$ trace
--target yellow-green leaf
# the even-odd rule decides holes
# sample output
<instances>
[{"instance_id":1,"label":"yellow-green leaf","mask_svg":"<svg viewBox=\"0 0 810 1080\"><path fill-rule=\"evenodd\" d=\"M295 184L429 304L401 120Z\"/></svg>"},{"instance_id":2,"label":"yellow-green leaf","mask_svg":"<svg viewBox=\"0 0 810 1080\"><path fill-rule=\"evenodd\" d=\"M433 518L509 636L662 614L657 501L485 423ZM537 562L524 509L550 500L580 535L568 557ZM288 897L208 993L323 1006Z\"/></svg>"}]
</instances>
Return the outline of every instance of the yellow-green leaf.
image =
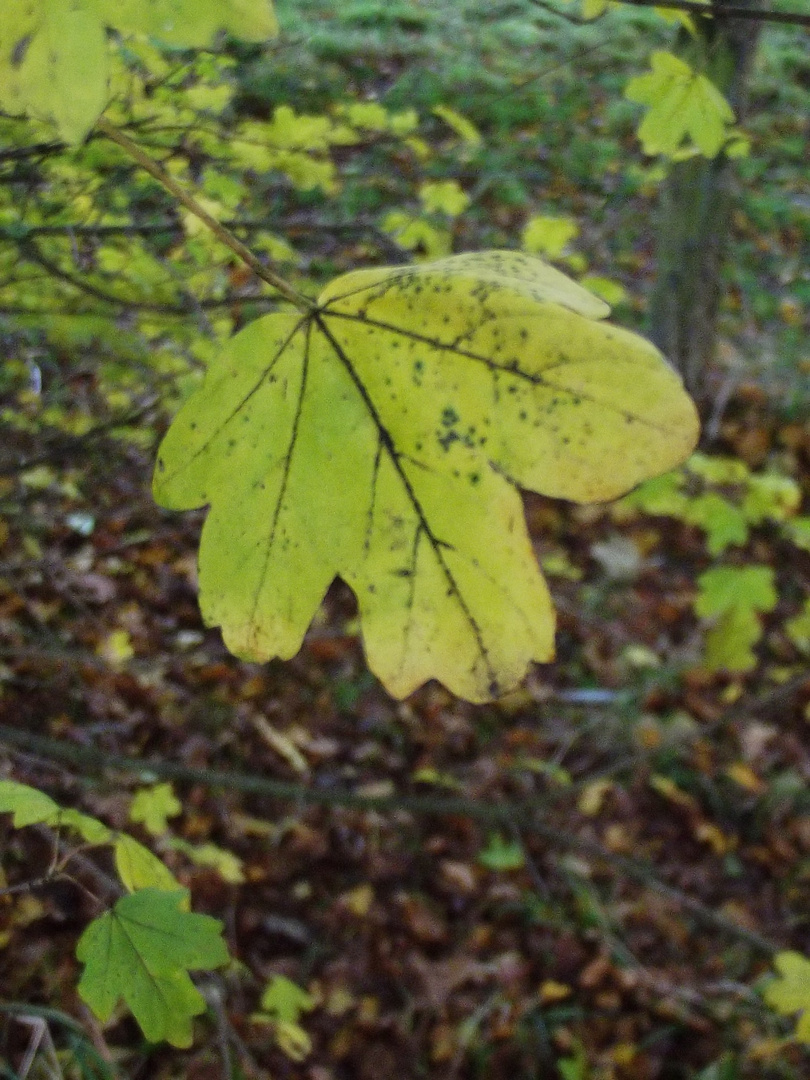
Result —
<instances>
[{"instance_id":1,"label":"yellow-green leaf","mask_svg":"<svg viewBox=\"0 0 810 1080\"><path fill-rule=\"evenodd\" d=\"M207 623L221 626L229 649L254 661L294 655L331 581L340 575L356 594L369 665L393 695L403 696L433 677L461 696L479 702L517 685L532 660L547 661L553 656L554 613L525 525L518 485L552 496L586 502L615 498L652 474L671 468L688 455L697 437L697 414L678 377L651 343L603 321L608 305L538 259L509 251L449 257L429 265L365 270L345 275L328 286L309 315L276 313L259 319L237 335L175 420L159 451L154 487L158 503L177 510L211 504L200 552L201 607Z\"/></svg>"},{"instance_id":2,"label":"yellow-green leaf","mask_svg":"<svg viewBox=\"0 0 810 1080\"><path fill-rule=\"evenodd\" d=\"M785 622L785 632L793 644L804 654L810 654L810 597L805 602L803 607L799 613Z\"/></svg>"},{"instance_id":3,"label":"yellow-green leaf","mask_svg":"<svg viewBox=\"0 0 810 1080\"><path fill-rule=\"evenodd\" d=\"M741 672L753 669L758 660L753 650L762 635L762 626L756 614L751 608L735 607L721 614L706 633L704 664L709 671Z\"/></svg>"},{"instance_id":4,"label":"yellow-green leaf","mask_svg":"<svg viewBox=\"0 0 810 1080\"><path fill-rule=\"evenodd\" d=\"M800 1013L796 1031L796 1038L801 1042L810 1044L810 960L798 952L784 951L776 954L773 963L780 975L765 987L763 994L766 1003L782 1015L789 1016Z\"/></svg>"},{"instance_id":5,"label":"yellow-green leaf","mask_svg":"<svg viewBox=\"0 0 810 1080\"><path fill-rule=\"evenodd\" d=\"M426 211L443 213L453 217L459 216L470 205L470 198L463 190L457 181L449 180L445 181L428 181L421 185L419 192L420 199Z\"/></svg>"},{"instance_id":6,"label":"yellow-green leaf","mask_svg":"<svg viewBox=\"0 0 810 1080\"><path fill-rule=\"evenodd\" d=\"M580 229L573 218L536 215L527 222L522 235L522 247L530 253L546 255L550 258L556 258L561 255L569 241L578 235Z\"/></svg>"},{"instance_id":7,"label":"yellow-green leaf","mask_svg":"<svg viewBox=\"0 0 810 1080\"><path fill-rule=\"evenodd\" d=\"M99 844L107 842L111 836L110 830L101 822L95 818L71 808L66 809L61 807L47 795L37 789L14 781L2 780L0 784L0 813L9 812L13 814L13 825L18 828L33 824L45 824L54 829L70 829L76 832L88 843Z\"/></svg>"},{"instance_id":8,"label":"yellow-green leaf","mask_svg":"<svg viewBox=\"0 0 810 1080\"><path fill-rule=\"evenodd\" d=\"M18 828L33 824L51 822L58 816L60 809L57 803L44 793L27 785L8 780L0 780L0 813L13 813L13 825Z\"/></svg>"},{"instance_id":9,"label":"yellow-green leaf","mask_svg":"<svg viewBox=\"0 0 810 1080\"><path fill-rule=\"evenodd\" d=\"M274 975L266 985L261 998L261 1008L275 1020L291 1023L297 1023L302 1013L310 1011L314 1008L315 1002L311 995L296 983L282 975Z\"/></svg>"},{"instance_id":10,"label":"yellow-green leaf","mask_svg":"<svg viewBox=\"0 0 810 1080\"><path fill-rule=\"evenodd\" d=\"M168 830L168 818L179 815L182 811L182 805L174 794L172 783L164 782L140 790L135 793L129 811L129 820L135 823L141 823L152 836L160 836Z\"/></svg>"},{"instance_id":11,"label":"yellow-green leaf","mask_svg":"<svg viewBox=\"0 0 810 1080\"><path fill-rule=\"evenodd\" d=\"M150 887L169 891L183 888L165 864L143 845L127 834L120 834L116 839L114 845L114 856L116 869L126 889L131 892Z\"/></svg>"},{"instance_id":12,"label":"yellow-green leaf","mask_svg":"<svg viewBox=\"0 0 810 1080\"><path fill-rule=\"evenodd\" d=\"M724 96L706 76L695 71L683 60L668 52L659 49L651 55L651 71L629 81L625 89L625 96L630 100L647 106L648 110L637 132L646 153L673 156L681 149L684 142L691 143L706 157L711 158L719 154L729 135L729 126L734 123L734 113Z\"/></svg>"},{"instance_id":13,"label":"yellow-green leaf","mask_svg":"<svg viewBox=\"0 0 810 1080\"><path fill-rule=\"evenodd\" d=\"M449 126L462 140L466 144L472 147L478 146L482 141L482 137L476 126L462 114L448 106L440 104L434 107L432 112Z\"/></svg>"},{"instance_id":14,"label":"yellow-green leaf","mask_svg":"<svg viewBox=\"0 0 810 1080\"><path fill-rule=\"evenodd\" d=\"M96 0L95 4L104 23L116 27L127 33L141 33L167 44L190 48L201 48L211 43L218 34L223 32L245 40L259 42L272 38L279 32L271 0L147 0Z\"/></svg>"},{"instance_id":15,"label":"yellow-green leaf","mask_svg":"<svg viewBox=\"0 0 810 1080\"><path fill-rule=\"evenodd\" d=\"M168 846L183 853L197 865L214 869L224 881L234 884L244 883L245 879L242 860L234 854L212 843L193 845L183 840L175 839L169 842Z\"/></svg>"},{"instance_id":16,"label":"yellow-green leaf","mask_svg":"<svg viewBox=\"0 0 810 1080\"><path fill-rule=\"evenodd\" d=\"M89 844L103 844L109 842L112 836L111 830L97 819L71 808L60 810L56 823L61 828L69 828L75 831Z\"/></svg>"},{"instance_id":17,"label":"yellow-green leaf","mask_svg":"<svg viewBox=\"0 0 810 1080\"><path fill-rule=\"evenodd\" d=\"M227 32L251 40L263 40L277 33L276 21L269 0L126 0L5 0L0 27L0 108L13 113L25 113L54 124L60 137L69 143L81 142L107 105L109 76L107 28L153 36L168 44L197 48L210 44L219 32Z\"/></svg>"}]
</instances>

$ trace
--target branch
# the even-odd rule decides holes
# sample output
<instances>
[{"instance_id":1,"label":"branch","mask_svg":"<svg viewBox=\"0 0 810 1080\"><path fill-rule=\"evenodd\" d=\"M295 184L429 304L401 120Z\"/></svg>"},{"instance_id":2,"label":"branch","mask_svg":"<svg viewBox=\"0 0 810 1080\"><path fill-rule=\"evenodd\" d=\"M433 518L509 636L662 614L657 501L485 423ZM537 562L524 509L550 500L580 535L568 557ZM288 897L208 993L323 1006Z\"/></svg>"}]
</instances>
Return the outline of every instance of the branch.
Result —
<instances>
[{"instance_id":1,"label":"branch","mask_svg":"<svg viewBox=\"0 0 810 1080\"><path fill-rule=\"evenodd\" d=\"M21 147L6 149L0 151L0 164L9 161L14 161L25 160L32 157L46 156L55 153L64 151L66 148L65 144L61 142L44 142Z\"/></svg>"},{"instance_id":2,"label":"branch","mask_svg":"<svg viewBox=\"0 0 810 1080\"><path fill-rule=\"evenodd\" d=\"M750 8L714 1L711 5L698 3L693 0L616 0L620 3L640 7L658 7L679 10L711 18L733 18L764 22L770 22L810 27L810 16L796 12L781 12L757 8Z\"/></svg>"},{"instance_id":3,"label":"branch","mask_svg":"<svg viewBox=\"0 0 810 1080\"><path fill-rule=\"evenodd\" d=\"M53 439L43 438L44 449L34 457L13 463L7 461L0 453L0 476L10 476L44 464L56 463L65 466L64 458L72 453L84 453L88 446L120 428L131 426L144 418L158 403L159 399L156 395L135 408L122 412L79 435L71 435L63 433Z\"/></svg>"},{"instance_id":4,"label":"branch","mask_svg":"<svg viewBox=\"0 0 810 1080\"><path fill-rule=\"evenodd\" d=\"M30 226L22 224L11 227L0 225L0 238L17 243L40 236L89 237L95 239L118 236L149 236L184 232L182 222L168 220L163 222L134 222L116 225L63 224ZM390 258L402 260L405 251L389 235L381 231L377 223L370 219L358 218L351 222L335 222L314 219L310 216L293 214L284 218L283 227L288 230L332 234L339 233L353 235L370 233ZM239 229L251 232L274 231L266 219L238 218L223 221L221 226L230 231Z\"/></svg>"},{"instance_id":5,"label":"branch","mask_svg":"<svg viewBox=\"0 0 810 1080\"><path fill-rule=\"evenodd\" d=\"M677 903L704 925L738 938L766 955L772 955L781 948L777 943L736 923L659 878L652 867L640 861L613 854L596 842L537 820L538 811L577 789L570 787L533 798L498 802L443 795L415 795L371 796L348 790L322 789L301 784L275 780L251 774L191 767L157 759L131 758L106 754L94 748L69 743L0 724L0 742L32 751L48 759L64 761L96 771L115 770L140 776L146 772L162 777L295 802L300 805L313 805L382 812L400 810L421 814L463 816L509 828L519 821L522 831L541 836L551 844L582 851L611 865L620 873L656 891Z\"/></svg>"},{"instance_id":6,"label":"branch","mask_svg":"<svg viewBox=\"0 0 810 1080\"><path fill-rule=\"evenodd\" d=\"M106 302L134 310L144 310L166 316L186 317L198 309L209 310L242 304L261 305L274 305L278 303L277 298L264 295L234 294L219 299L211 298L201 300L192 305L169 305L149 304L108 296L98 297ZM54 316L67 316L80 317L84 315L98 313L86 309L50 308L33 308L22 305L0 305L0 315L40 318L46 318Z\"/></svg>"},{"instance_id":7,"label":"branch","mask_svg":"<svg viewBox=\"0 0 810 1080\"><path fill-rule=\"evenodd\" d=\"M43 253L32 239L25 239L20 242L19 248L21 255L29 261L39 266L52 276L63 281L79 291L105 303L126 307L135 310L158 312L162 311L162 306L147 302L127 299L105 291L90 283L64 270ZM189 306L189 314L194 310Z\"/></svg>"},{"instance_id":8,"label":"branch","mask_svg":"<svg viewBox=\"0 0 810 1080\"><path fill-rule=\"evenodd\" d=\"M266 266L240 241L227 229L207 212L195 198L191 195L152 158L143 151L139 146L102 116L97 123L97 129L120 146L143 168L195 216L224 244L260 278L272 286L283 297L306 315L314 309L314 302L295 289L284 279Z\"/></svg>"}]
</instances>

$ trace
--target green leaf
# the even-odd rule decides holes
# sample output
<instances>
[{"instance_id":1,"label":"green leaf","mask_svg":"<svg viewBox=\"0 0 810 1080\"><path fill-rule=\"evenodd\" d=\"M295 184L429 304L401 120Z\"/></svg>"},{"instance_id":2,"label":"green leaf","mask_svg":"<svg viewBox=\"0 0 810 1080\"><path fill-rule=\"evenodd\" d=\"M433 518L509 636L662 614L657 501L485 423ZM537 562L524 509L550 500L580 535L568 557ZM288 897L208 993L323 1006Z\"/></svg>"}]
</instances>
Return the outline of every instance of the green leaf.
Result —
<instances>
[{"instance_id":1,"label":"green leaf","mask_svg":"<svg viewBox=\"0 0 810 1080\"><path fill-rule=\"evenodd\" d=\"M48 796L36 789L13 781L0 781L0 812L13 812L13 825L18 828L33 824L46 824L53 828L68 828L78 832L82 839L92 844L99 844L107 842L112 834L106 826L95 818L73 809L64 809Z\"/></svg>"},{"instance_id":2,"label":"green leaf","mask_svg":"<svg viewBox=\"0 0 810 1080\"><path fill-rule=\"evenodd\" d=\"M61 828L70 828L77 832L88 844L103 844L109 842L113 834L111 830L97 819L73 809L61 809L55 823Z\"/></svg>"},{"instance_id":3,"label":"green leaf","mask_svg":"<svg viewBox=\"0 0 810 1080\"><path fill-rule=\"evenodd\" d=\"M174 839L168 842L168 846L183 853L196 864L216 870L223 880L232 884L244 883L245 879L242 860L234 854L212 843L194 845L182 840Z\"/></svg>"},{"instance_id":4,"label":"green leaf","mask_svg":"<svg viewBox=\"0 0 810 1080\"><path fill-rule=\"evenodd\" d=\"M107 104L109 69L106 28L151 35L169 44L196 48L210 44L222 30L250 40L263 40L274 35L278 27L268 0L64 0L15 0L4 5L0 37L0 107L11 113L24 113L54 123L60 136L71 144L83 140Z\"/></svg>"},{"instance_id":5,"label":"green leaf","mask_svg":"<svg viewBox=\"0 0 810 1080\"><path fill-rule=\"evenodd\" d=\"M489 870L496 871L508 871L520 869L525 865L525 856L521 844L504 840L499 834L491 834L487 846L478 854L478 861Z\"/></svg>"},{"instance_id":6,"label":"green leaf","mask_svg":"<svg viewBox=\"0 0 810 1080\"><path fill-rule=\"evenodd\" d=\"M423 183L419 190L419 197L426 211L442 213L455 218L466 210L470 203L470 199L455 179L444 181L431 181Z\"/></svg>"},{"instance_id":7,"label":"green leaf","mask_svg":"<svg viewBox=\"0 0 810 1080\"><path fill-rule=\"evenodd\" d=\"M120 899L112 909L93 921L82 934L76 950L77 957L85 966L78 988L81 997L103 1022L109 1019L119 999L123 998L147 1038L152 1042L167 1041L176 1047L188 1047L192 1040L191 1019L205 1010L205 1002L188 975L189 970L215 968L228 962L228 952L221 935L222 924L216 919L182 910L183 894L152 889L144 889Z\"/></svg>"},{"instance_id":8,"label":"green leaf","mask_svg":"<svg viewBox=\"0 0 810 1080\"><path fill-rule=\"evenodd\" d=\"M154 836L160 836L168 830L168 819L182 813L182 805L174 794L172 784L167 782L157 784L149 788L139 789L133 798L129 812L129 820L135 823L143 823L147 831Z\"/></svg>"},{"instance_id":9,"label":"green leaf","mask_svg":"<svg viewBox=\"0 0 810 1080\"><path fill-rule=\"evenodd\" d=\"M449 106L438 104L432 110L433 114L442 120L461 138L462 142L471 147L478 147L482 141L482 137L476 126L464 116Z\"/></svg>"},{"instance_id":10,"label":"green leaf","mask_svg":"<svg viewBox=\"0 0 810 1080\"><path fill-rule=\"evenodd\" d=\"M684 479L681 471L671 471L646 481L617 504L622 508L637 509L652 515L662 516L683 517L689 502L688 496L682 490Z\"/></svg>"},{"instance_id":11,"label":"green leaf","mask_svg":"<svg viewBox=\"0 0 810 1080\"><path fill-rule=\"evenodd\" d=\"M757 658L752 649L762 636L762 626L754 610L746 607L735 607L722 613L706 634L704 664L709 671L721 671L738 672L750 670L756 666Z\"/></svg>"},{"instance_id":12,"label":"green leaf","mask_svg":"<svg viewBox=\"0 0 810 1080\"><path fill-rule=\"evenodd\" d=\"M769 520L782 522L790 518L800 506L802 495L800 486L793 478L775 473L753 474L749 480L749 487L744 499L742 509L748 521L754 524Z\"/></svg>"},{"instance_id":13,"label":"green leaf","mask_svg":"<svg viewBox=\"0 0 810 1080\"><path fill-rule=\"evenodd\" d=\"M775 607L778 598L774 585L774 573L771 567L749 565L741 567L727 566L716 567L702 574L698 579L699 593L695 603L695 610L698 615L704 617L724 614L733 610L770 611Z\"/></svg>"},{"instance_id":14,"label":"green leaf","mask_svg":"<svg viewBox=\"0 0 810 1080\"><path fill-rule=\"evenodd\" d=\"M311 995L296 983L282 975L275 975L270 979L261 997L261 1008L275 1020L296 1025L302 1013L312 1010L314 1006L314 1001Z\"/></svg>"},{"instance_id":15,"label":"green leaf","mask_svg":"<svg viewBox=\"0 0 810 1080\"><path fill-rule=\"evenodd\" d=\"M651 344L627 331L600 321L609 310L603 302L545 263L516 252L491 252L453 257L423 266L364 270L337 279L322 294L312 313L266 315L238 333L176 418L159 451L153 491L159 504L184 510L210 504L200 551L201 606L206 623L222 626L225 643L235 654L257 661L294 655L331 581L339 574L356 594L369 665L393 695L402 697L433 677L460 696L481 702L518 684L532 660L547 661L553 656L554 613L525 525L518 485L555 497L587 502L615 498L646 477L673 467L689 453L697 436L697 414L678 377Z\"/></svg>"},{"instance_id":16,"label":"green leaf","mask_svg":"<svg viewBox=\"0 0 810 1080\"><path fill-rule=\"evenodd\" d=\"M690 457L685 466L688 471L710 483L721 484L737 484L747 482L751 474L746 464L740 459L720 456L711 456L695 453Z\"/></svg>"},{"instance_id":17,"label":"green leaf","mask_svg":"<svg viewBox=\"0 0 810 1080\"><path fill-rule=\"evenodd\" d=\"M523 231L521 243L524 250L534 254L542 254L555 259L561 255L569 241L578 235L579 227L572 218L537 215L529 219Z\"/></svg>"},{"instance_id":18,"label":"green leaf","mask_svg":"<svg viewBox=\"0 0 810 1080\"><path fill-rule=\"evenodd\" d=\"M715 555L725 551L728 546L744 544L748 538L749 530L745 515L742 510L716 492L707 492L686 502L682 516L684 521L698 526L706 533L708 553Z\"/></svg>"},{"instance_id":19,"label":"green leaf","mask_svg":"<svg viewBox=\"0 0 810 1080\"><path fill-rule=\"evenodd\" d=\"M114 856L116 869L126 889L131 892L148 888L154 888L169 891L182 890L182 887L165 864L143 845L127 834L121 834L116 837L114 844Z\"/></svg>"},{"instance_id":20,"label":"green leaf","mask_svg":"<svg viewBox=\"0 0 810 1080\"><path fill-rule=\"evenodd\" d=\"M803 550L810 552L810 516L797 517L785 523L784 527L784 531L788 538L798 547Z\"/></svg>"},{"instance_id":21,"label":"green leaf","mask_svg":"<svg viewBox=\"0 0 810 1080\"><path fill-rule=\"evenodd\" d=\"M51 823L59 813L60 808L56 802L43 793L29 786L9 780L0 780L0 813L13 813L13 826L18 828L40 823Z\"/></svg>"},{"instance_id":22,"label":"green leaf","mask_svg":"<svg viewBox=\"0 0 810 1080\"><path fill-rule=\"evenodd\" d=\"M637 132L646 154L674 156L685 140L691 140L703 156L711 158L718 154L729 137L729 125L734 124L734 113L724 96L707 77L694 71L684 60L660 49L651 55L651 71L629 81L624 92L626 99L648 106L648 110Z\"/></svg>"},{"instance_id":23,"label":"green leaf","mask_svg":"<svg viewBox=\"0 0 810 1080\"><path fill-rule=\"evenodd\" d=\"M211 43L219 33L223 32L246 41L262 42L277 35L278 27L271 0L147 0L96 0L99 13L105 25L116 27L126 33L138 33L153 37L166 44L187 48L201 48Z\"/></svg>"},{"instance_id":24,"label":"green leaf","mask_svg":"<svg viewBox=\"0 0 810 1080\"><path fill-rule=\"evenodd\" d=\"M714 617L714 622L706 636L705 665L710 670L745 671L753 668L758 662L752 648L761 638L762 628L757 612L773 610L777 602L773 570L766 566L720 566L707 571L698 578L699 591L694 606L696 613L702 617Z\"/></svg>"},{"instance_id":25,"label":"green leaf","mask_svg":"<svg viewBox=\"0 0 810 1080\"><path fill-rule=\"evenodd\" d=\"M287 1057L296 1062L301 1062L309 1055L312 1049L312 1041L307 1032L297 1024L279 1020L275 1026L275 1039L277 1044Z\"/></svg>"},{"instance_id":26,"label":"green leaf","mask_svg":"<svg viewBox=\"0 0 810 1080\"><path fill-rule=\"evenodd\" d=\"M763 997L767 1004L782 1015L791 1016L800 1011L796 1032L797 1040L810 1045L810 960L795 951L784 951L776 954L773 963L780 975L765 987Z\"/></svg>"}]
</instances>

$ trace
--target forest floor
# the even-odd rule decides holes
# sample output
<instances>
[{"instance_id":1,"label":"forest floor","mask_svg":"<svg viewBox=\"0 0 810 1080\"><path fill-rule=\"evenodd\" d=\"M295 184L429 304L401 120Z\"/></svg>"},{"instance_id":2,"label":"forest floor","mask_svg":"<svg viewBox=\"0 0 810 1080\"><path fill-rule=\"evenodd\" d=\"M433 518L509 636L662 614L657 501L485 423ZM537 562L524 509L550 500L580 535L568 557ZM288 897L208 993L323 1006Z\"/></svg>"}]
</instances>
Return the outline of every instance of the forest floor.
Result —
<instances>
[{"instance_id":1,"label":"forest floor","mask_svg":"<svg viewBox=\"0 0 810 1080\"><path fill-rule=\"evenodd\" d=\"M95 439L4 429L0 531L0 775L33 785L149 843L191 891L193 909L221 918L236 965L201 981L211 1006L189 1051L148 1045L123 1010L103 1031L77 996L76 941L110 884L109 865L80 851L69 865L74 878L0 896L1 998L45 1019L65 1077L220 1078L347 1080L430 1077L529 1080L800 1080L810 1074L810 1053L761 999L777 951L810 953L810 629L788 632L810 590L809 551L766 516L720 556L708 549L707 532L674 516L526 497L527 519L558 610L557 661L532 672L524 687L492 705L469 706L432 683L402 702L392 700L366 669L350 592L337 582L297 658L262 666L237 661L201 622L196 595L196 550L203 513L173 514L155 507L148 490L155 445L169 418L147 397L136 441L109 429L85 356L56 357L74 406L100 419ZM480 21L475 3L395 5L356 2L335 13L321 0L280 6L289 41L271 60L245 65L243 108L256 108L257 95L315 113L338 94L376 96L391 108L449 106L477 124L485 147L473 162L448 152L433 175L457 178L478 193L470 212L453 225L455 250L515 244L527 213L554 210L583 222L579 244L592 272L620 281L629 296L616 317L638 327L654 266L650 226L655 189L633 143L633 110L619 96L647 15L581 28L513 3ZM718 367L711 375L702 453L742 462L752 476L781 476L801 494L790 515L810 515L810 472L806 148L810 133L810 75L799 31L772 31L757 72L751 113L752 159L741 162ZM707 622L693 611L699 576L718 564L772 569L780 599L762 618L753 666L724 672L706 663ZM46 874L57 840L37 829L15 830L0 821L1 873L12 887ZM256 1016L263 987L282 974L310 994L298 1021L311 1045L292 1047ZM134 792L169 781L183 808L153 835L128 819ZM351 267L359 246L301 231L312 277ZM31 1029L0 1014L0 1074L14 1077ZM346 188L329 205L341 219L379 209L347 168ZM372 195L400 208L410 180L403 173ZM372 147L363 175L391 173ZM303 200L295 221L325 214ZM743 497L733 483L718 486L729 500Z\"/></svg>"}]
</instances>

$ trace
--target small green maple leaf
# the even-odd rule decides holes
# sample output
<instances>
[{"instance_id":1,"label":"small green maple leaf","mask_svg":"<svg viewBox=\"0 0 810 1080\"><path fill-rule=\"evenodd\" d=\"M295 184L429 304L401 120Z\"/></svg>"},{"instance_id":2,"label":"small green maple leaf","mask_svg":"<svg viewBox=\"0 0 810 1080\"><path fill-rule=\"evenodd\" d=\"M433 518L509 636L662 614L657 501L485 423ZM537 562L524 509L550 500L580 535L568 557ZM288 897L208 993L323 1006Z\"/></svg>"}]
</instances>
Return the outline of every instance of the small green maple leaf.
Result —
<instances>
[{"instance_id":1,"label":"small green maple leaf","mask_svg":"<svg viewBox=\"0 0 810 1080\"><path fill-rule=\"evenodd\" d=\"M129 809L129 820L136 823L141 823L152 836L160 836L168 830L168 818L179 815L182 811L182 805L176 797L171 783L164 782L136 791Z\"/></svg>"},{"instance_id":2,"label":"small green maple leaf","mask_svg":"<svg viewBox=\"0 0 810 1080\"><path fill-rule=\"evenodd\" d=\"M275 1020L291 1024L297 1024L302 1013L312 1010L314 1003L312 996L305 990L293 981L281 975L274 975L268 983L261 997L261 1009Z\"/></svg>"},{"instance_id":3,"label":"small green maple leaf","mask_svg":"<svg viewBox=\"0 0 810 1080\"><path fill-rule=\"evenodd\" d=\"M131 892L147 888L172 891L183 888L165 864L147 848L128 834L119 834L115 839L113 846L116 869L125 888Z\"/></svg>"},{"instance_id":4,"label":"small green maple leaf","mask_svg":"<svg viewBox=\"0 0 810 1080\"><path fill-rule=\"evenodd\" d=\"M14 781L0 780L0 813L13 813L13 825L18 828L33 824L49 822L57 817L60 811L59 805L47 795L34 788Z\"/></svg>"},{"instance_id":5,"label":"small green maple leaf","mask_svg":"<svg viewBox=\"0 0 810 1080\"><path fill-rule=\"evenodd\" d=\"M79 994L100 1020L107 1022L120 998L128 1006L147 1039L153 1042L166 1041L177 1047L188 1047L192 1040L191 1019L205 1010L205 1001L189 977L188 970L216 968L229 960L226 946L221 936L222 924L214 918L182 910L185 893L144 889L119 899L112 909L90 923L79 940L75 955L85 966L78 986Z\"/></svg>"},{"instance_id":6,"label":"small green maple leaf","mask_svg":"<svg viewBox=\"0 0 810 1080\"><path fill-rule=\"evenodd\" d=\"M62 808L51 798L37 789L14 781L0 781L0 812L12 812L14 826L18 828L33 824L45 824L55 829L70 829L79 834L84 841L93 844L101 844L107 842L112 836L111 831L97 819L71 808Z\"/></svg>"},{"instance_id":7,"label":"small green maple leaf","mask_svg":"<svg viewBox=\"0 0 810 1080\"><path fill-rule=\"evenodd\" d=\"M464 212L470 204L470 199L455 179L444 181L429 181L422 184L419 190L419 198L427 212L438 212L454 218Z\"/></svg>"},{"instance_id":8,"label":"small green maple leaf","mask_svg":"<svg viewBox=\"0 0 810 1080\"><path fill-rule=\"evenodd\" d=\"M784 951L776 954L773 963L780 975L765 987L763 994L765 1002L782 1015L789 1016L800 1013L795 1034L798 1041L810 1044L810 960L796 951Z\"/></svg>"},{"instance_id":9,"label":"small green maple leaf","mask_svg":"<svg viewBox=\"0 0 810 1080\"><path fill-rule=\"evenodd\" d=\"M723 552L728 546L744 544L748 537L749 532L746 516L740 508L716 492L706 492L686 502L683 515L684 521L698 526L705 532L707 540L707 549L712 556Z\"/></svg>"},{"instance_id":10,"label":"small green maple leaf","mask_svg":"<svg viewBox=\"0 0 810 1080\"><path fill-rule=\"evenodd\" d=\"M525 250L534 254L541 254L553 259L560 256L569 242L579 234L579 225L570 217L535 215L529 219L522 233L522 245Z\"/></svg>"},{"instance_id":11,"label":"small green maple leaf","mask_svg":"<svg viewBox=\"0 0 810 1080\"><path fill-rule=\"evenodd\" d=\"M744 609L754 611L769 611L773 609L778 599L774 584L774 573L772 567L751 565L742 567L728 566L714 567L698 577L699 594L695 604L695 612L702 617L721 615L735 609Z\"/></svg>"},{"instance_id":12,"label":"small green maple leaf","mask_svg":"<svg viewBox=\"0 0 810 1080\"><path fill-rule=\"evenodd\" d=\"M648 106L648 110L639 128L638 134L646 154L674 156L680 149L685 140L691 140L701 154L709 158L716 156L729 138L729 125L734 124L734 113L723 95L709 78L693 70L685 61L666 51L658 50L651 55L651 71L630 80L623 93L628 100Z\"/></svg>"},{"instance_id":13,"label":"small green maple leaf","mask_svg":"<svg viewBox=\"0 0 810 1080\"><path fill-rule=\"evenodd\" d=\"M753 648L761 636L762 627L757 613L773 610L778 598L774 584L774 571L768 566L722 566L713 568L700 576L698 580L699 591L694 607L697 615L715 620L707 633L705 662L709 670L746 671L757 665Z\"/></svg>"}]
</instances>

